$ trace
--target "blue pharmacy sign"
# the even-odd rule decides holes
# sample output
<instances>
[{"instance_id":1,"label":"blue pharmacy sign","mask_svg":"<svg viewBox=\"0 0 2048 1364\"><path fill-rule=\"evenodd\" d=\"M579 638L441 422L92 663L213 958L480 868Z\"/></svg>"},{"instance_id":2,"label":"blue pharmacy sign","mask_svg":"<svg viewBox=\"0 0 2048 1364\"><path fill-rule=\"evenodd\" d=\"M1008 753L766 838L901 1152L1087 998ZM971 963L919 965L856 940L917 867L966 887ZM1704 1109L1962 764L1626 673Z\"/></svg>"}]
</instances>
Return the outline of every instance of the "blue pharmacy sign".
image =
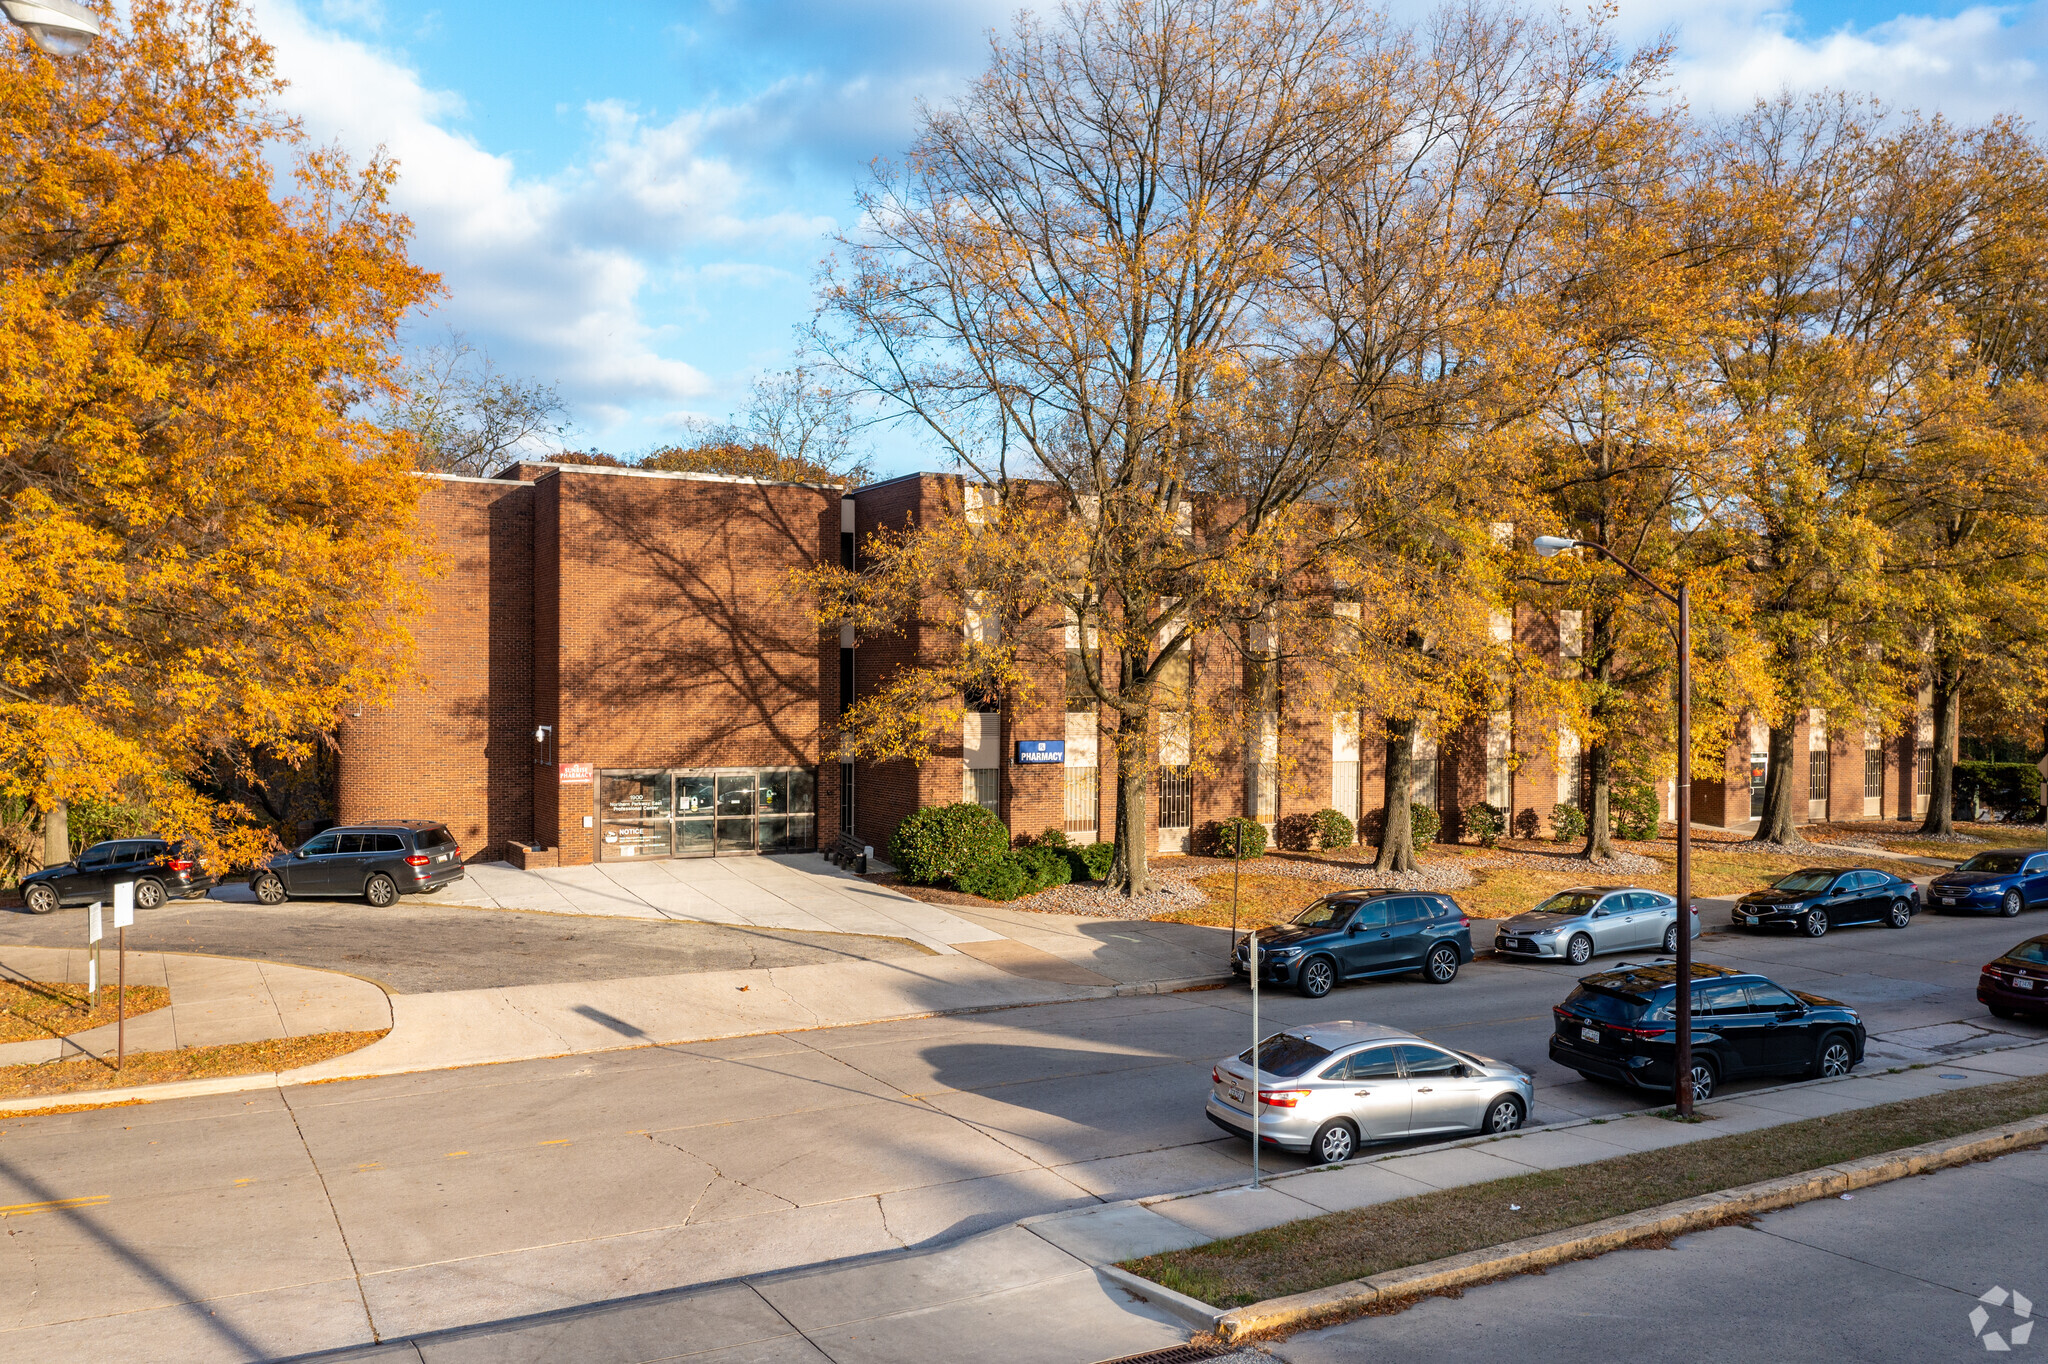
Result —
<instances>
[{"instance_id":1,"label":"blue pharmacy sign","mask_svg":"<svg viewBox=\"0 0 2048 1364\"><path fill-rule=\"evenodd\" d=\"M1029 741L1021 740L1016 743L1015 764L1020 765L1035 765L1044 764L1059 765L1064 763L1064 741Z\"/></svg>"}]
</instances>

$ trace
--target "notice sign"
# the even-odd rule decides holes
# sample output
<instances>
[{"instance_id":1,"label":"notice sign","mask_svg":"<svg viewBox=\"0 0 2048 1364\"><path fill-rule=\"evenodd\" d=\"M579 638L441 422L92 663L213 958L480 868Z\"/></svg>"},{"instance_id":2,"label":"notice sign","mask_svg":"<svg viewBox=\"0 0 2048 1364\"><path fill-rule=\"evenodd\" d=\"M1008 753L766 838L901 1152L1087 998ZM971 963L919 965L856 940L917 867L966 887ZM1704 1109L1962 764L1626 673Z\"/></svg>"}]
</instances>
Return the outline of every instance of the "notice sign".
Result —
<instances>
[{"instance_id":1,"label":"notice sign","mask_svg":"<svg viewBox=\"0 0 2048 1364\"><path fill-rule=\"evenodd\" d=\"M594 780L594 765L590 763L563 763L558 766L558 781L560 785L591 784Z\"/></svg>"},{"instance_id":2,"label":"notice sign","mask_svg":"<svg viewBox=\"0 0 2048 1364\"><path fill-rule=\"evenodd\" d=\"M1017 765L1063 764L1065 755L1065 741L1037 741L1019 740L1016 745L1015 761Z\"/></svg>"}]
</instances>

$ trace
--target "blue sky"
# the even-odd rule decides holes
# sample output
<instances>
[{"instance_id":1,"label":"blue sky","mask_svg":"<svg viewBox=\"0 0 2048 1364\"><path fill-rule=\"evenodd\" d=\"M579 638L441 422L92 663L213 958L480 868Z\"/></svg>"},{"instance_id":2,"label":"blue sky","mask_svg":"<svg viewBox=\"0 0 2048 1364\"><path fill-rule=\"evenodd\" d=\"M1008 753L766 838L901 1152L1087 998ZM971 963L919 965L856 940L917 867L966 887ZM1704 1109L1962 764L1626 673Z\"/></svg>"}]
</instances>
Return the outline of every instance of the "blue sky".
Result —
<instances>
[{"instance_id":1,"label":"blue sky","mask_svg":"<svg viewBox=\"0 0 2048 1364\"><path fill-rule=\"evenodd\" d=\"M382 144L401 162L399 205L415 222L414 258L442 274L450 296L414 330L423 343L457 330L507 370L558 384L584 447L633 452L673 437L690 418L720 419L739 406L754 375L786 364L832 234L852 225L851 191L872 158L899 155L913 135L918 100L942 102L982 65L989 27L1007 24L1015 0L870 0L617 0L546 6L532 1L250 0L290 85L282 101L316 139L367 153ZM1696 108L1733 107L1789 86L1856 89L1970 120L2010 109L2037 121L2047 112L2048 0L2005 6L1841 0L1621 0L1617 26L1633 40L1669 30L1679 42L1678 81ZM889 472L937 463L904 434L880 442Z\"/></svg>"}]
</instances>

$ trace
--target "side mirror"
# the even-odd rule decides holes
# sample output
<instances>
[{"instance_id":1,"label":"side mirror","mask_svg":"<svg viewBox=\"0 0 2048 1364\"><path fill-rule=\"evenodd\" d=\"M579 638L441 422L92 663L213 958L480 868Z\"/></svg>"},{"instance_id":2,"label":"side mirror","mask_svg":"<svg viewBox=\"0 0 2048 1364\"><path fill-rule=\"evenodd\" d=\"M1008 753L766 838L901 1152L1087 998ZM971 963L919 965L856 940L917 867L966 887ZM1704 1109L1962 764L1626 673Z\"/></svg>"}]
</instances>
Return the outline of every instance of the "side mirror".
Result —
<instances>
[{"instance_id":1,"label":"side mirror","mask_svg":"<svg viewBox=\"0 0 2048 1364\"><path fill-rule=\"evenodd\" d=\"M1602 918L1608 916L1608 911L1603 908L1595 908L1591 913L1589 917L1594 918Z\"/></svg>"},{"instance_id":2,"label":"side mirror","mask_svg":"<svg viewBox=\"0 0 2048 1364\"><path fill-rule=\"evenodd\" d=\"M1808 1011L1804 1005L1795 1004L1787 1007L1781 1007L1777 1012L1779 1018L1784 1019L1797 1018L1802 1016Z\"/></svg>"},{"instance_id":3,"label":"side mirror","mask_svg":"<svg viewBox=\"0 0 2048 1364\"><path fill-rule=\"evenodd\" d=\"M1348 927L1347 933L1354 934L1361 932L1365 926L1361 921L1353 920Z\"/></svg>"}]
</instances>

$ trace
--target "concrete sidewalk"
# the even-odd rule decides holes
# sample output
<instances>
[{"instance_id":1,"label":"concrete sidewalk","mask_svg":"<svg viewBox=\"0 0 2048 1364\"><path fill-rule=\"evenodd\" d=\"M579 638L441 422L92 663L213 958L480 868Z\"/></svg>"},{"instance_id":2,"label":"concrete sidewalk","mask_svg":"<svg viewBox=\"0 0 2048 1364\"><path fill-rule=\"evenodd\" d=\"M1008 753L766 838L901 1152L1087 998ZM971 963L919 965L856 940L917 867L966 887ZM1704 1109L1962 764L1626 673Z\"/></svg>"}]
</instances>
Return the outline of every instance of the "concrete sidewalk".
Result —
<instances>
[{"instance_id":1,"label":"concrete sidewalk","mask_svg":"<svg viewBox=\"0 0 2048 1364\"><path fill-rule=\"evenodd\" d=\"M1647 1115L1567 1124L1496 1138L1475 1138L1272 1178L1257 1190L1239 1186L1097 1206L1037 1217L938 1249L896 1253L418 1336L301 1358L338 1361L534 1361L571 1358L630 1364L683 1357L709 1364L796 1361L830 1364L965 1364L986 1359L1018 1364L1087 1364L1181 1344L1204 1322L1204 1307L1152 1289L1149 1301L1129 1291L1112 1262L1437 1190L1694 1142L1938 1092L2048 1073L2048 1042L1947 1061L1937 1067L1796 1084L1701 1105L1711 1122L1690 1126Z\"/></svg>"},{"instance_id":2,"label":"concrete sidewalk","mask_svg":"<svg viewBox=\"0 0 2048 1364\"><path fill-rule=\"evenodd\" d=\"M125 1031L129 1051L158 1051L298 1037L328 1032L385 1030L394 1023L389 999L381 987L340 973L249 960L156 952L128 953L127 984L168 988L171 1000L169 1006L129 1019ZM0 977L16 981L87 982L87 949L8 947L0 950ZM116 1025L108 1025L67 1036L0 1044L0 1065L35 1064L84 1055L112 1056L116 1043ZM117 967L114 951L102 952L102 987L113 984Z\"/></svg>"}]
</instances>

